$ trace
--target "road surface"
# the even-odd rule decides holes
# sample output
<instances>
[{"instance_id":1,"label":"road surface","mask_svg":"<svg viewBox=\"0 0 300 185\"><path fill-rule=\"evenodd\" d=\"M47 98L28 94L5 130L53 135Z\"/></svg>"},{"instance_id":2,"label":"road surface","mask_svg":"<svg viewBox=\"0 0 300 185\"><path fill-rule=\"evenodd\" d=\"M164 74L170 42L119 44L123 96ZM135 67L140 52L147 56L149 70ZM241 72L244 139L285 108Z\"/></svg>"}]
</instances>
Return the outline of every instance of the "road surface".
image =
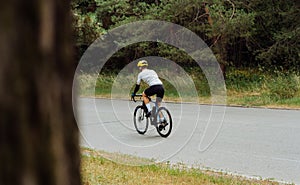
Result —
<instances>
[{"instance_id":1,"label":"road surface","mask_svg":"<svg viewBox=\"0 0 300 185\"><path fill-rule=\"evenodd\" d=\"M300 110L284 110L253 108L245 108L205 105L191 104L167 103L163 104L170 110L173 117L174 126L171 135L167 138L161 138L151 125L145 135L139 135L134 129L133 121L132 117L134 109L139 103L135 103L131 101L85 98L78 99L76 119L82 136L82 145L110 152L115 152L127 154L153 159L157 161L167 161L171 163L182 163L191 166L233 173L250 177L269 178L279 181L300 184Z\"/></svg>"}]
</instances>

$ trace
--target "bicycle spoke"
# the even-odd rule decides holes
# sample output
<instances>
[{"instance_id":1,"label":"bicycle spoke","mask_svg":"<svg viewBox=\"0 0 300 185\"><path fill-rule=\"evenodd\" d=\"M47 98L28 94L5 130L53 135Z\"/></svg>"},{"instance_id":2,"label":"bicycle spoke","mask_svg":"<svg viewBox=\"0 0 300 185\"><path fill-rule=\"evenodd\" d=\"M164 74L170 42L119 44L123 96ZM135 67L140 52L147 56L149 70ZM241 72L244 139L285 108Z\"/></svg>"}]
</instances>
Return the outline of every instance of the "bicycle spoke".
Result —
<instances>
[{"instance_id":1,"label":"bicycle spoke","mask_svg":"<svg viewBox=\"0 0 300 185\"><path fill-rule=\"evenodd\" d=\"M147 131L148 127L148 120L145 116L144 110L142 106L137 106L134 112L134 125L136 129L139 134L143 134Z\"/></svg>"},{"instance_id":2,"label":"bicycle spoke","mask_svg":"<svg viewBox=\"0 0 300 185\"><path fill-rule=\"evenodd\" d=\"M172 128L172 120L171 116L169 112L165 107L160 107L158 111L156 116L157 116L158 121L157 130L159 134L163 137L168 137L171 132Z\"/></svg>"}]
</instances>

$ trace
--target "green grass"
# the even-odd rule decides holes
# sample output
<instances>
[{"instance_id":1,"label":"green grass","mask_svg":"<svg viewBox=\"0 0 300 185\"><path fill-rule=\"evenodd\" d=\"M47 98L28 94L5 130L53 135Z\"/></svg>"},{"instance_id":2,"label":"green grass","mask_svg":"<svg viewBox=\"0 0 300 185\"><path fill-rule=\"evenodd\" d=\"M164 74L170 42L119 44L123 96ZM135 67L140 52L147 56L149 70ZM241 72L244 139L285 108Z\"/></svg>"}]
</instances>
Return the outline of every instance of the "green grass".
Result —
<instances>
[{"instance_id":1,"label":"green grass","mask_svg":"<svg viewBox=\"0 0 300 185\"><path fill-rule=\"evenodd\" d=\"M226 79L227 99L227 105L236 105L252 107L253 106L268 107L300 108L300 74L278 72L274 73L248 69L246 70L233 70L231 69L227 71ZM195 96L199 97L200 103L204 103L208 104L212 103L209 86L205 77L200 71L195 70L188 73L195 85L196 93L191 93L190 87L185 88L185 81L179 78L176 79L176 73L173 74L175 83L171 83L164 79L162 79L166 90L165 97L165 101L197 101ZM82 75L79 77L80 87L80 94L86 96L111 97L111 90L117 76L113 74L102 74L100 75ZM117 97L125 98L129 98L130 94L134 88L136 76L134 74L124 77L118 78L118 85L120 87L125 84L129 84L128 92L116 91L121 94ZM139 92L140 94L147 86L143 83ZM96 79L96 84L93 84L91 79ZM119 79L123 80L119 83ZM180 86L180 90L176 89Z\"/></svg>"},{"instance_id":2,"label":"green grass","mask_svg":"<svg viewBox=\"0 0 300 185\"><path fill-rule=\"evenodd\" d=\"M154 185L152 184L177 185L189 184L198 185L218 185L216 184L225 185L276 185L280 183L268 180L252 180L241 177L218 172L214 172L207 170L202 170L195 168L188 168L181 164L177 166L171 166L170 164L156 163L147 165L135 166L123 165L106 159L102 156L108 155L112 156L117 154L110 154L84 148L86 149L82 149L82 165L81 170L83 185L110 185L112 184L117 185L121 184L132 185ZM130 160L136 160L133 156Z\"/></svg>"},{"instance_id":3,"label":"green grass","mask_svg":"<svg viewBox=\"0 0 300 185\"><path fill-rule=\"evenodd\" d=\"M300 74L278 72L274 73L257 71L253 70L248 70L240 71L236 70L234 71L229 71L226 82L227 88L227 92L228 104L240 105L245 106L254 106L275 107L296 108L300 108Z\"/></svg>"}]
</instances>

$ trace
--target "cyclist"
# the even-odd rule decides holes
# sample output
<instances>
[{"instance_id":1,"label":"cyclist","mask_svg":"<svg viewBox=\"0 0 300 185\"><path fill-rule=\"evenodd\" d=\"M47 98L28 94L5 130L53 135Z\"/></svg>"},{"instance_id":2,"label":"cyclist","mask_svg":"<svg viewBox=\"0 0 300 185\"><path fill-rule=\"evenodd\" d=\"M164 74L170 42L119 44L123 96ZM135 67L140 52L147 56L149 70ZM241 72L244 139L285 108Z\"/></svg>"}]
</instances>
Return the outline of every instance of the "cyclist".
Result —
<instances>
[{"instance_id":1,"label":"cyclist","mask_svg":"<svg viewBox=\"0 0 300 185\"><path fill-rule=\"evenodd\" d=\"M157 74L154 70L148 69L148 63L146 60L142 60L138 62L137 66L141 72L138 75L138 76L135 88L133 93L132 94L132 98L137 93L140 87L141 80L142 80L150 86L143 92L142 97L143 95L143 100L147 108L147 112L148 111L146 115L148 118L151 114L151 110L150 101L148 97L149 96L151 96L156 95L157 109L161 104L162 100L164 96L164 89L162 81L159 79Z\"/></svg>"}]
</instances>

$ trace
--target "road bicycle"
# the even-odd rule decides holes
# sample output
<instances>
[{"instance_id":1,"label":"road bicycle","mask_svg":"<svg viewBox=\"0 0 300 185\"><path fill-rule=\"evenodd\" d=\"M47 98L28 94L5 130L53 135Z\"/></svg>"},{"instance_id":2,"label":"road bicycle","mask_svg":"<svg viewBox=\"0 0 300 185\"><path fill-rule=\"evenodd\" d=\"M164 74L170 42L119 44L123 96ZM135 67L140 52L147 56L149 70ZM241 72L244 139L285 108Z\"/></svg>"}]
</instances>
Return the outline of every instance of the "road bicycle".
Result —
<instances>
[{"instance_id":1,"label":"road bicycle","mask_svg":"<svg viewBox=\"0 0 300 185\"><path fill-rule=\"evenodd\" d=\"M134 125L136 129L136 131L140 134L145 134L148 128L149 123L154 126L161 137L167 137L170 135L172 128L172 119L171 115L169 111L166 107L159 107L157 110L157 102L150 99L152 98L148 97L150 101L152 104L152 110L150 116L147 115L147 108L144 102L142 100L142 105L139 105L135 108L133 117L134 121ZM132 99L135 103L136 102L135 97L140 97L140 101L142 99L142 95L138 94L134 96L133 95Z\"/></svg>"}]
</instances>

